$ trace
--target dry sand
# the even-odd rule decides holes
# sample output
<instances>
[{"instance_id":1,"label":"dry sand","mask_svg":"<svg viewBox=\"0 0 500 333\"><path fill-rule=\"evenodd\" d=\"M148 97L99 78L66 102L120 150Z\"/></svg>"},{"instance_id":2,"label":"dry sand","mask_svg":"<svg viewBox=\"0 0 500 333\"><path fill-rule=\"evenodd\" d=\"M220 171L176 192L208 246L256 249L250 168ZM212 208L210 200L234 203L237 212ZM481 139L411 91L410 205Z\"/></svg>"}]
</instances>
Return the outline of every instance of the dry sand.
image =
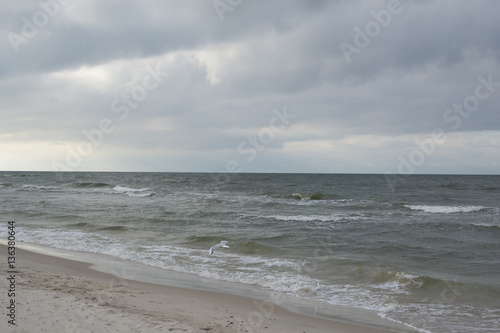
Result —
<instances>
[{"instance_id":1,"label":"dry sand","mask_svg":"<svg viewBox=\"0 0 500 333\"><path fill-rule=\"evenodd\" d=\"M320 333L330 332L361 333L381 333L386 331L339 322L296 314L270 303L235 295L165 286L120 279L112 275L98 272L89 268L89 264L57 257L39 254L17 248L16 258L17 270L15 287L16 291L16 326L9 325L7 314L9 281L6 277L0 280L0 295L1 307L0 332L141 332L266 332L273 333L277 332ZM6 275L7 269L6 246L0 245L2 277Z\"/></svg>"}]
</instances>

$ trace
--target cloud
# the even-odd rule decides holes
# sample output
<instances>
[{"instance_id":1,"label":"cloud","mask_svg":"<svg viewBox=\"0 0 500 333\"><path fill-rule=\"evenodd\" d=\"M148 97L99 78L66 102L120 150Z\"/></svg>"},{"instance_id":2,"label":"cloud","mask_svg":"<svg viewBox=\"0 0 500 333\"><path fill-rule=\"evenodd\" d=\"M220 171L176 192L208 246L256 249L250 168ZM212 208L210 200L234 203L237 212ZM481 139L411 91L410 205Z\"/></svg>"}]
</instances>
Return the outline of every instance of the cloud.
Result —
<instances>
[{"instance_id":1,"label":"cloud","mask_svg":"<svg viewBox=\"0 0 500 333\"><path fill-rule=\"evenodd\" d=\"M500 90L500 24L496 16L500 3L488 0L480 3L429 1L292 1L278 0L262 2L242 1L220 15L210 1L75 1L47 0L0 4L0 110L3 120L0 124L0 149L11 161L0 168L50 170L53 160L63 164L72 148L75 152L80 142L89 141L88 133L97 133L103 121L112 128L81 162L69 169L99 170L214 171L225 168L228 160L237 160L244 171L345 172L383 172L397 169L399 157L418 149L415 142L439 129L460 142L460 147L448 142L415 171L445 173L450 170L497 173L493 150L498 147ZM285 109L296 117L265 146L250 163L238 147L266 130L276 110ZM478 99L473 111L461 110L455 106L474 102L478 87L485 79L492 84L479 90L489 97ZM358 48L348 59L341 46L346 44ZM45 155L34 152L50 145L52 152ZM151 71L161 73L157 81ZM486 132L489 139L478 140ZM15 154L17 144L22 155Z\"/></svg>"}]
</instances>

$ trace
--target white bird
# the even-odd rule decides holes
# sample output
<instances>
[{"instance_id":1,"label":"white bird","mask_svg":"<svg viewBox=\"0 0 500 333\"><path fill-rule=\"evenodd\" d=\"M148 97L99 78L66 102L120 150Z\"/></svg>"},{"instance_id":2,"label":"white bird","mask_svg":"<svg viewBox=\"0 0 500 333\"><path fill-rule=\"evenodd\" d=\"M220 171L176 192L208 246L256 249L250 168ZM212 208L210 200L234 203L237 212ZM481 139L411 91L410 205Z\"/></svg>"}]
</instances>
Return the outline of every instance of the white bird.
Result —
<instances>
[{"instance_id":1,"label":"white bird","mask_svg":"<svg viewBox=\"0 0 500 333\"><path fill-rule=\"evenodd\" d=\"M220 241L222 242L218 244L211 247L209 251L209 255L212 255L214 253L215 249L219 248L220 247L228 248L230 247L226 245L227 243L227 241Z\"/></svg>"}]
</instances>

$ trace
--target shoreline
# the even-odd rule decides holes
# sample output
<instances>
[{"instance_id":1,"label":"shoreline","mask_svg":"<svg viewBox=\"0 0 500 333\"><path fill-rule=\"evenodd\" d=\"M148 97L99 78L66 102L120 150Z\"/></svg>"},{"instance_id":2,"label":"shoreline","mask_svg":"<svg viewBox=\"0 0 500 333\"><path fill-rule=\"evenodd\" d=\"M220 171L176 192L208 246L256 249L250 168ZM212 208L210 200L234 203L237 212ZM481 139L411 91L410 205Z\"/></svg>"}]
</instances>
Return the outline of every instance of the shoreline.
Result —
<instances>
[{"instance_id":1,"label":"shoreline","mask_svg":"<svg viewBox=\"0 0 500 333\"><path fill-rule=\"evenodd\" d=\"M289 332L375 333L400 332L397 328L383 329L305 315L292 312L275 304L281 304L279 299L275 299L271 302L233 294L163 285L125 279L93 269L91 263L33 252L17 247L16 252L17 267L16 286L16 326L8 325L8 317L4 314L0 327L5 327L5 332L29 332L35 328L39 331L82 332L94 331L105 332L121 332L125 331L146 332ZM4 292L1 301L5 314L7 302L8 279L2 279L0 286ZM1 264L2 272L8 272L6 257ZM0 243L0 252L7 253L7 247Z\"/></svg>"}]
</instances>

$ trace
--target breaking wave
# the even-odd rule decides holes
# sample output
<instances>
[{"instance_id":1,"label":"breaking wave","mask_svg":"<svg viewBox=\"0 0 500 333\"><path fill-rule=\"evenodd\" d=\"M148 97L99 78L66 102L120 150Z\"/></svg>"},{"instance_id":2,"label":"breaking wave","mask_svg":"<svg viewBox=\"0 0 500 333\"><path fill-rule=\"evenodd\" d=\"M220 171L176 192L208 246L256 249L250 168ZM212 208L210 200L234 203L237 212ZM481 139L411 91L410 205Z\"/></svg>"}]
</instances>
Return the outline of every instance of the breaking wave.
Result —
<instances>
[{"instance_id":1,"label":"breaking wave","mask_svg":"<svg viewBox=\"0 0 500 333\"><path fill-rule=\"evenodd\" d=\"M481 206L440 206L418 205L403 205L408 209L416 211L423 211L429 213L451 214L452 213L465 213L476 212L488 208Z\"/></svg>"},{"instance_id":2,"label":"breaking wave","mask_svg":"<svg viewBox=\"0 0 500 333\"><path fill-rule=\"evenodd\" d=\"M149 197L154 196L157 194L148 188L137 189L128 187L118 186L114 186L112 194L124 194L133 197Z\"/></svg>"}]
</instances>

